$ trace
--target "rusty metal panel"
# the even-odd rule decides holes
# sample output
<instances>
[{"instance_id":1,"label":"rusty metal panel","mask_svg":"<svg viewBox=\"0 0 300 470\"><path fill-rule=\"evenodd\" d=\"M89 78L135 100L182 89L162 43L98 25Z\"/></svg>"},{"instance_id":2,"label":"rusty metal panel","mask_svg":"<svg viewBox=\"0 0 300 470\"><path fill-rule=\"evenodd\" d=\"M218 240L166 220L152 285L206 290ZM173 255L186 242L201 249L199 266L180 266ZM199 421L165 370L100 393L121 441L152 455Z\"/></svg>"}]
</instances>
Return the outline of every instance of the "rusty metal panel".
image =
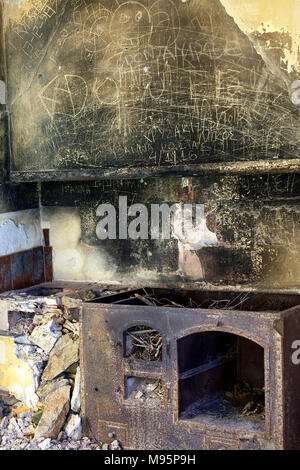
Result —
<instances>
[{"instance_id":1,"label":"rusty metal panel","mask_svg":"<svg viewBox=\"0 0 300 470\"><path fill-rule=\"evenodd\" d=\"M38 247L33 249L15 253L0 258L0 291L2 292L14 289L16 290L25 288L45 282L49 282L52 281L53 274L52 261L52 247Z\"/></svg>"},{"instance_id":2,"label":"rusty metal panel","mask_svg":"<svg viewBox=\"0 0 300 470\"><path fill-rule=\"evenodd\" d=\"M48 246L44 246L43 248L44 258L44 272L45 282L52 282L53 278L53 251L52 247Z\"/></svg>"},{"instance_id":3,"label":"rusty metal panel","mask_svg":"<svg viewBox=\"0 0 300 470\"><path fill-rule=\"evenodd\" d=\"M45 279L44 272L44 260L43 247L39 247L24 251L17 253L11 254L11 268L13 287L15 289L20 289L34 285L42 283Z\"/></svg>"},{"instance_id":4,"label":"rusty metal panel","mask_svg":"<svg viewBox=\"0 0 300 470\"><path fill-rule=\"evenodd\" d=\"M295 370L291 383L283 371L286 344L282 343L282 334L288 334L288 326L283 326L288 320L294 335L300 334L300 327L292 315L287 316L286 310L300 302L300 296L254 295L245 301L242 309L181 308L174 306L126 305L125 295L117 296L84 304L82 320L83 402L85 428L89 435L102 441L109 440L109 436L119 439L124 448L143 449L282 449L288 446L298 448L297 440L289 444L287 436L289 413L282 397L289 395L291 385L295 390ZM220 416L219 408L226 402L219 397L239 379L246 380L255 387L262 386L264 397L264 411L259 417L244 415L235 409ZM133 327L138 327L137 331L158 331L162 336L162 357L158 360L132 358L129 353L127 339ZM162 388L160 402L153 405L151 401L139 401L144 385L151 386L154 382ZM189 291L188 295L200 300L201 294L206 302L209 294ZM166 298L168 291L159 288L156 293L158 299ZM171 299L179 299L185 291L172 291ZM148 289L144 299L137 290L135 298L149 302ZM293 393L293 398L290 402L290 411L298 403ZM134 290L127 294L129 301L134 295ZM257 356L247 363L247 355ZM262 297L269 309L263 310ZM220 294L211 292L211 299ZM292 431L298 431L297 425L292 426ZM111 299L118 303L109 304Z\"/></svg>"},{"instance_id":5,"label":"rusty metal panel","mask_svg":"<svg viewBox=\"0 0 300 470\"><path fill-rule=\"evenodd\" d=\"M12 288L11 269L11 256L5 256L0 258L0 291L2 292L10 290Z\"/></svg>"}]
</instances>

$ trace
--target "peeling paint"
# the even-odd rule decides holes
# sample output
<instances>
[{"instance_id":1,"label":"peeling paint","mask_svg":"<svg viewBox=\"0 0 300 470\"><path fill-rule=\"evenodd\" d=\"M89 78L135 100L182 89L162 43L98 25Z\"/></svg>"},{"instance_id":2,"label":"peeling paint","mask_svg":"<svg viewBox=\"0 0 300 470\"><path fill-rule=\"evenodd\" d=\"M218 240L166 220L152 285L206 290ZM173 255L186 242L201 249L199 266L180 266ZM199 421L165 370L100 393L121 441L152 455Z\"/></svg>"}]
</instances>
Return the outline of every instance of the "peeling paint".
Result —
<instances>
[{"instance_id":1,"label":"peeling paint","mask_svg":"<svg viewBox=\"0 0 300 470\"><path fill-rule=\"evenodd\" d=\"M268 51L271 47L268 36L278 37L283 34L291 40L277 45L280 46L285 59L281 61L281 68L289 73L294 72L300 73L299 53L300 41L299 27L300 19L300 2L297 0L287 0L283 2L280 0L253 0L250 2L241 2L238 0L221 0L228 14L233 17L238 26L249 38L254 44L260 54L266 59L266 63L270 65L270 57L267 58ZM256 39L261 38L260 47L258 42L254 40L253 32L256 32Z\"/></svg>"},{"instance_id":2,"label":"peeling paint","mask_svg":"<svg viewBox=\"0 0 300 470\"><path fill-rule=\"evenodd\" d=\"M3 256L41 246L41 242L40 219L38 210L31 210L27 211L19 211L14 213L0 214L0 256Z\"/></svg>"},{"instance_id":3,"label":"peeling paint","mask_svg":"<svg viewBox=\"0 0 300 470\"><path fill-rule=\"evenodd\" d=\"M174 216L173 231L173 236L178 240L180 244L184 245L187 250L200 250L204 247L210 247L217 246L218 242L216 234L211 231L207 226L207 222L204 210L204 205L198 205L197 209L197 217L195 225L192 223L193 209L186 206L183 212L180 207Z\"/></svg>"},{"instance_id":4,"label":"peeling paint","mask_svg":"<svg viewBox=\"0 0 300 470\"><path fill-rule=\"evenodd\" d=\"M207 222L204 210L204 205L197 205L196 223L191 225L193 212L192 207L186 206L184 212L180 206L174 215L173 230L173 235L178 241L178 269L177 273L190 280L201 280L205 278L205 271L199 257L195 252L200 250L205 247L211 247L218 246L218 240L216 234L211 231L207 226Z\"/></svg>"}]
</instances>

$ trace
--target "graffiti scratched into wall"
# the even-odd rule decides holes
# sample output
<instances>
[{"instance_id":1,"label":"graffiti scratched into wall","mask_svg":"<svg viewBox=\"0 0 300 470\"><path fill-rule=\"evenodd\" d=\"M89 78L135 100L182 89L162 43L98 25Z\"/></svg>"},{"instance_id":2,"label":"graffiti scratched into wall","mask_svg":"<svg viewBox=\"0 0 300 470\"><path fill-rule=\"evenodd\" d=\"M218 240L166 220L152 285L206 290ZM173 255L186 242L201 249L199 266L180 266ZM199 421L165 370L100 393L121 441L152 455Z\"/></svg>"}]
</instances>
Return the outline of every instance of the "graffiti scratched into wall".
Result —
<instances>
[{"instance_id":1,"label":"graffiti scratched into wall","mask_svg":"<svg viewBox=\"0 0 300 470\"><path fill-rule=\"evenodd\" d=\"M18 5L6 1L4 9L8 74L10 78L8 89L10 111L13 158L13 171L40 171L70 169L80 171L85 169L139 167L157 167L270 159L297 158L299 153L300 124L297 104L292 102L290 92L281 74L277 76L218 0L142 0L138 1L84 0L29 0Z\"/></svg>"}]
</instances>

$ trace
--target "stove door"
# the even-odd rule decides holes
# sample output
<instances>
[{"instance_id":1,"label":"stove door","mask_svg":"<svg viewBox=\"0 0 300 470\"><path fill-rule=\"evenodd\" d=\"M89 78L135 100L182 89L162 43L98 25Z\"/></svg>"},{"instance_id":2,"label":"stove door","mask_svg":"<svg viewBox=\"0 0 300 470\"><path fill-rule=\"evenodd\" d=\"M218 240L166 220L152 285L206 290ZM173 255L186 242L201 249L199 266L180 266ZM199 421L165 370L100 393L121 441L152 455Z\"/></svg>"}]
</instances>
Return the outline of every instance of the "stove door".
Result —
<instances>
[{"instance_id":1,"label":"stove door","mask_svg":"<svg viewBox=\"0 0 300 470\"><path fill-rule=\"evenodd\" d=\"M85 304L83 311L81 342L83 370L83 420L85 431L89 436L104 443L109 443L118 439L125 449L166 449L173 425L171 379L171 364L170 349L168 343L169 323L166 316L162 315L160 309L150 307L152 316L149 316L149 306L143 316L144 308L132 306L107 306L96 304ZM169 444L170 448L180 448L180 441L176 442Z\"/></svg>"}]
</instances>

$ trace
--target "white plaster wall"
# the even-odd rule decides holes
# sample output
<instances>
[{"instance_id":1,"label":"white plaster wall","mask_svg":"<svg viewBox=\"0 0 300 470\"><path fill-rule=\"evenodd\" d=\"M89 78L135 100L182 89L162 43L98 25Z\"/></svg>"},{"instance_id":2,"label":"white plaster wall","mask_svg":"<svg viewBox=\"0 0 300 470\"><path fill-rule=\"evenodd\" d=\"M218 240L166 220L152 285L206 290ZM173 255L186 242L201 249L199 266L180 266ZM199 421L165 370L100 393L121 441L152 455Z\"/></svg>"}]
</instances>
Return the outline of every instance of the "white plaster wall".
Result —
<instances>
[{"instance_id":1,"label":"white plaster wall","mask_svg":"<svg viewBox=\"0 0 300 470\"><path fill-rule=\"evenodd\" d=\"M5 256L14 253L31 249L42 245L39 209L31 209L22 211L0 214L0 256Z\"/></svg>"}]
</instances>

